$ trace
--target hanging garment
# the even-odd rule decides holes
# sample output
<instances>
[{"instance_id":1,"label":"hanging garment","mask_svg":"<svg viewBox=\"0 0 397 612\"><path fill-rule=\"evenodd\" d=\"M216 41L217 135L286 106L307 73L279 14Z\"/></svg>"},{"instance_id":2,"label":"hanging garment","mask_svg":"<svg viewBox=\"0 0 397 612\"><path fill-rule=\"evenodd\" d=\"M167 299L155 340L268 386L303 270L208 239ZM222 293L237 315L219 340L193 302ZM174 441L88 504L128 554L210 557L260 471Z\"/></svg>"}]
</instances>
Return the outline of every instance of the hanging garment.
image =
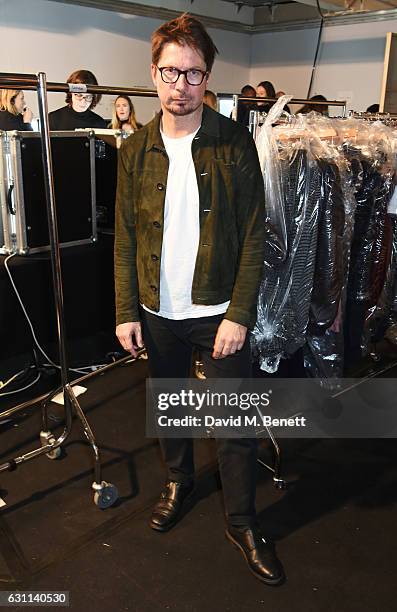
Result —
<instances>
[{"instance_id":1,"label":"hanging garment","mask_svg":"<svg viewBox=\"0 0 397 612\"><path fill-rule=\"evenodd\" d=\"M322 328L316 333L316 326L311 322L303 351L305 372L310 376L321 379L323 386L331 386L326 380L342 378L344 369L344 343L343 322L346 299L346 289L354 222L355 201L354 194L357 177L350 166L347 170L343 163L335 174L338 179L330 192L334 196L328 200L328 211L335 211L335 218L328 225L328 235L335 234L334 240L339 237L338 246L341 242L341 248L328 249L329 255L337 262L330 265L338 270L334 276L335 282L334 287L338 289L338 298L336 315L326 329ZM319 232L319 241L318 253L321 254L321 241ZM315 276L313 296L315 293L317 281ZM355 171L360 170L357 165ZM343 205L343 214L340 209Z\"/></svg>"},{"instance_id":2,"label":"hanging garment","mask_svg":"<svg viewBox=\"0 0 397 612\"><path fill-rule=\"evenodd\" d=\"M382 175L371 160L362 158L361 162L363 175L362 184L356 195L357 205L355 215L355 220L348 288L345 326L346 338L346 350L350 362L357 361L366 351L366 343L363 339L364 328L374 312L386 277L386 272L390 263L391 245L390 219L387 215L387 207L391 197L390 186L390 181L387 176Z\"/></svg>"},{"instance_id":3,"label":"hanging garment","mask_svg":"<svg viewBox=\"0 0 397 612\"><path fill-rule=\"evenodd\" d=\"M262 370L272 374L277 370L281 358L290 356L303 347L305 369L309 375L324 379L344 376L345 364L360 359L370 342L379 337L390 323L396 286L397 263L396 230L387 212L392 193L391 180L396 165L394 140L390 129L378 122L372 125L363 121L337 121L306 117L275 128L278 137L271 133L271 124L260 146L267 196L271 203L269 216L279 240L270 240L266 247L263 276L259 293L257 323L251 335L253 355Z\"/></svg>"},{"instance_id":4,"label":"hanging garment","mask_svg":"<svg viewBox=\"0 0 397 612\"><path fill-rule=\"evenodd\" d=\"M316 259L319 203L321 198L322 176L318 163L310 159L305 150L298 150L291 160L282 160L280 165L285 203L285 213L288 249L285 260L271 265L267 263L270 258L269 254L265 253L265 264L258 299L258 316L256 325L251 336L254 359L258 359L261 369L271 373L277 370L280 360L284 356L293 354L304 344L306 335Z\"/></svg>"},{"instance_id":5,"label":"hanging garment","mask_svg":"<svg viewBox=\"0 0 397 612\"><path fill-rule=\"evenodd\" d=\"M314 333L324 331L331 326L335 320L338 312L344 280L345 263L344 258L344 244L345 212L344 199L340 173L338 167L325 160L319 160L318 164L321 177L321 191L319 204L317 250L312 294L310 308L310 331Z\"/></svg>"},{"instance_id":6,"label":"hanging garment","mask_svg":"<svg viewBox=\"0 0 397 612\"><path fill-rule=\"evenodd\" d=\"M378 342L383 338L390 323L390 315L395 297L395 290L397 275L397 221L386 214L379 224L380 238L375 242L382 242L381 247L376 253L377 259L374 258L372 275L374 279L373 283L375 288L373 298L375 304L367 310L365 323L363 332L362 347L362 352L368 352L370 343L374 343ZM381 278L382 284L376 277L377 272Z\"/></svg>"}]
</instances>

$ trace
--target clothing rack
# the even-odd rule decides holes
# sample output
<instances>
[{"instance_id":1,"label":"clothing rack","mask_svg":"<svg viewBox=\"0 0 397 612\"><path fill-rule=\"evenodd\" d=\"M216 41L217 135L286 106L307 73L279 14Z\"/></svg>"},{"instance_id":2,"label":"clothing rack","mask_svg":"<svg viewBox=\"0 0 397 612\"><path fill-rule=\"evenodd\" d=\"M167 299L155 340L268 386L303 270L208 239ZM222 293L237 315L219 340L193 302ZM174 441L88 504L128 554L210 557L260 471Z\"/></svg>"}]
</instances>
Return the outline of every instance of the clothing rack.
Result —
<instances>
[{"instance_id":1,"label":"clothing rack","mask_svg":"<svg viewBox=\"0 0 397 612\"><path fill-rule=\"evenodd\" d=\"M353 118L358 119L369 122L374 122L379 121L387 125L394 127L397 123L397 114L387 113L374 113L360 112L350 111L348 117L349 118Z\"/></svg>"},{"instance_id":2,"label":"clothing rack","mask_svg":"<svg viewBox=\"0 0 397 612\"><path fill-rule=\"evenodd\" d=\"M351 111L348 116L340 117L330 117L330 126L323 125L315 132L320 139L329 139L336 143L341 141L341 137L334 128L332 124L333 121L347 121L353 118L370 122L381 121L387 125L394 126L397 121L397 115L373 113L364 113ZM272 127L276 140L297 139L301 138L305 133L304 129L297 125L296 120L298 116L293 114L285 113L278 118L276 122ZM257 134L257 130L262 125L266 118L268 113L264 111L256 110L250 110L248 127L255 141ZM359 139L360 134L354 126L349 129L343 129L343 138Z\"/></svg>"},{"instance_id":3,"label":"clothing rack","mask_svg":"<svg viewBox=\"0 0 397 612\"><path fill-rule=\"evenodd\" d=\"M93 450L95 459L95 480L92 485L94 492L94 503L101 508L106 508L114 504L118 497L118 492L116 486L101 480L100 453L92 430L73 390L74 383L69 382L69 369L67 359L61 263L52 162L47 99L48 92L61 92L118 95L123 94L133 96L157 97L157 91L144 88L113 87L79 84L47 83L45 72L36 74L0 73L0 89L21 89L37 91L40 125L45 194L50 241L50 251L53 289L54 289L59 360L61 376L61 387L46 395L42 405L42 430L40 434L41 447L8 461L0 466L0 472L15 470L19 465L44 454L53 460L59 456L60 448L72 431L73 408L82 424L85 434ZM65 428L57 439L48 428L47 404L60 391L63 395L65 418ZM33 405L37 400L31 400L0 413L0 417L7 417ZM78 382L83 382L95 375L101 374L115 364L110 364L80 378Z\"/></svg>"},{"instance_id":4,"label":"clothing rack","mask_svg":"<svg viewBox=\"0 0 397 612\"><path fill-rule=\"evenodd\" d=\"M217 94L221 97L231 97L233 100L232 119L237 120L237 116L238 106L240 102L261 103L274 103L278 101L278 98L264 97L245 97L238 94ZM325 106L323 105L341 107L343 110L343 117L346 116L346 100L342 101L332 100L314 100L299 98L292 98L285 104L309 104L315 106Z\"/></svg>"},{"instance_id":5,"label":"clothing rack","mask_svg":"<svg viewBox=\"0 0 397 612\"><path fill-rule=\"evenodd\" d=\"M351 180L346 173L353 178L356 166L349 166L349 155L356 156L360 160L360 151L364 151L363 159L370 171L384 176L385 189L381 189L379 182L373 185L368 193L368 198L377 189L376 203L383 202L381 211L385 219L390 219L389 215L395 214L388 210L389 186L391 186L395 169L395 156L393 143L395 136L392 126L382 126L378 129L375 125L364 125L364 121L354 120L349 122L349 118L330 119L317 115L309 116L303 115L291 118L284 124L278 125L279 116L282 111L283 100L280 100L278 107L274 109L265 128L261 130L256 139L267 191L268 200L268 216L278 230L280 237L285 237L287 232L285 219L280 213L284 208L284 203L292 201L291 198L284 197L282 178L288 174L290 167L288 163L289 155L295 160L308 159L304 157L305 152L310 152L311 160L327 160L330 166L336 169L330 171L327 185L331 187L333 177L340 177L334 182L337 186L334 192L338 212L335 218L335 231L344 232L348 231L348 236L345 253L349 252L344 265L344 272L340 273L346 275L341 290L346 297L347 286L349 282L348 269L354 226L352 220L358 202L364 202L366 197L366 189L361 194L357 182L357 192L353 193ZM358 348L368 354L376 360L377 356L371 349L377 341L376 330L381 328L379 324L370 330L369 326L365 331L364 324L361 332L360 347L357 340L359 333L355 331L351 337L351 345L358 354ZM325 348L331 350L331 344L327 346L321 343L316 337L322 333L317 329L328 330L339 334L342 318L337 324L335 330L330 323L337 321L339 309L332 314L332 309L316 328L317 320L313 318L313 327L312 338L316 344L314 356ZM271 310L266 311L266 300L263 304L264 319L263 328L259 327L258 332L259 343L263 340L263 363L267 363L270 369L272 365L268 358L268 349L272 343L266 339L270 329L281 326L280 320L276 325L271 316ZM388 276L389 282L392 275L396 274L393 268L395 264L391 253L384 256L384 264L378 261L361 260L356 254L356 262L360 261L362 265L374 265L374 269L384 276L383 284ZM382 316L382 299L385 308L391 308L392 300L389 304L391 286L389 283L386 295L381 289L377 292L376 297L372 298L376 302L369 302L374 312ZM324 378L330 378L335 375L330 368L321 368L317 364L313 369L319 372L318 376ZM278 283L275 278L269 281L265 288L273 303L276 294L273 295L274 285L278 288ZM383 240L392 240L392 236L388 234L391 230L388 224L388 230L380 234ZM307 342L310 336L304 335L301 327L301 335L297 337L299 342ZM258 111L251 111L256 121L251 123L257 125L261 113ZM352 304L360 300L355 297L356 286L352 285ZM345 204L344 216L345 220L341 228L341 221L342 216L341 207L341 202ZM280 310L284 305L285 297L281 290L281 299L276 304L281 303ZM273 349L277 349L278 337L275 331ZM342 304L340 296L335 298L334 305ZM305 161L300 167L300 173L305 171ZM330 235L330 227L327 227L327 232L323 231L322 235ZM285 345L281 340L280 349L280 356ZM279 150L281 155L280 167L277 162ZM365 309L360 315L368 322L367 313L364 318ZM291 218L292 209L287 207L289 218ZM286 276L285 270L280 267L280 274ZM317 312L319 312L319 294L317 296ZM330 359L330 353L327 353L329 359L323 363L333 363ZM369 158L375 160L374 165L370 166ZM389 247L384 246L384 253L389 253ZM320 174L325 171L325 166L321 165ZM355 193L359 193L359 201L355 200ZM327 202L327 207L333 202L332 197ZM343 362L343 347L339 364ZM305 182L303 173L299 184ZM326 319L333 315L327 326ZM369 117L378 119L377 113ZM302 139L301 142L293 142L295 139ZM293 234L293 241L299 234ZM311 180L316 174L310 173ZM308 202L306 197L300 201ZM336 359L336 368L340 367ZM309 237L314 233L309 230ZM304 247L307 248L306 237ZM320 222L324 223L325 216ZM359 316L356 321L361 321ZM369 292L369 286L365 291ZM377 139L379 135L379 146ZM290 246L294 253L294 248ZM294 335L291 340L295 340ZM333 353L338 352L334 349ZM285 287L281 284L282 289ZM268 369L269 372L274 370Z\"/></svg>"},{"instance_id":6,"label":"clothing rack","mask_svg":"<svg viewBox=\"0 0 397 612\"><path fill-rule=\"evenodd\" d=\"M397 114L376 112L377 113L363 112L355 111L351 110L348 114L348 118L368 119L373 120L378 120L397 119Z\"/></svg>"}]
</instances>

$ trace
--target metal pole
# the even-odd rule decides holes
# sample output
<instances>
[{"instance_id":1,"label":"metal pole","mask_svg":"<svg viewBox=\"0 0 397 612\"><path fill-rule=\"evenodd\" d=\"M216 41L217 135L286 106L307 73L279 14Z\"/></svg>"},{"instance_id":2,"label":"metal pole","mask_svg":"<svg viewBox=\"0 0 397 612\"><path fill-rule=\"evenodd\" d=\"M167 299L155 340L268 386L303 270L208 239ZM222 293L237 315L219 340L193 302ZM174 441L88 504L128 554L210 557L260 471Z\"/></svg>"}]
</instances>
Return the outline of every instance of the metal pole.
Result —
<instances>
[{"instance_id":1,"label":"metal pole","mask_svg":"<svg viewBox=\"0 0 397 612\"><path fill-rule=\"evenodd\" d=\"M254 110L250 110L249 115L249 130L253 138L256 139L258 123L258 112Z\"/></svg>"},{"instance_id":2,"label":"metal pole","mask_svg":"<svg viewBox=\"0 0 397 612\"><path fill-rule=\"evenodd\" d=\"M324 23L324 19L322 18L321 20L318 37L315 55L312 68L311 77L308 90L307 97L308 98L310 98L311 93L315 75L315 72L317 67L317 63L320 46Z\"/></svg>"},{"instance_id":3,"label":"metal pole","mask_svg":"<svg viewBox=\"0 0 397 612\"><path fill-rule=\"evenodd\" d=\"M65 337L65 330L63 296L61 265L54 186L53 177L51 146L49 128L46 83L46 74L41 71L38 75L38 83L37 90L40 121L40 125L45 194L46 198L50 245L51 262L53 283L56 312L57 332L59 345L59 355L61 374L61 381L63 389L68 383L68 374ZM67 403L69 400L66 393L64 393L65 407L65 412L68 416Z\"/></svg>"},{"instance_id":4,"label":"metal pole","mask_svg":"<svg viewBox=\"0 0 397 612\"><path fill-rule=\"evenodd\" d=\"M36 90L37 86L37 75L33 74L7 73L0 72L0 82L1 88L10 88L14 89L27 88Z\"/></svg>"},{"instance_id":5,"label":"metal pole","mask_svg":"<svg viewBox=\"0 0 397 612\"><path fill-rule=\"evenodd\" d=\"M233 106L231 118L235 121L237 121L238 113L238 108L239 98L238 94L234 94L233 97Z\"/></svg>"},{"instance_id":6,"label":"metal pole","mask_svg":"<svg viewBox=\"0 0 397 612\"><path fill-rule=\"evenodd\" d=\"M118 87L83 84L71 84L52 82L47 82L46 89L47 92L85 92L94 94L96 93L106 95L117 95L122 94L143 97L158 97L157 91L141 87ZM26 90L36 90L37 86L37 79L36 75L22 75L15 73L0 73L0 88L22 88ZM277 98L244 97L239 94L229 93L219 93L218 96L232 98L235 109L238 102L277 102ZM294 98L287 104L304 104L309 103L313 105L324 105L325 102L328 106L346 106L346 101L336 101L332 100L322 101L309 100L304 98Z\"/></svg>"},{"instance_id":7,"label":"metal pole","mask_svg":"<svg viewBox=\"0 0 397 612\"><path fill-rule=\"evenodd\" d=\"M129 87L103 86L87 84L61 83L55 82L46 82L46 92L83 93L121 95L134 95L142 97L159 97L156 90L143 87ZM7 73L0 72L0 88L32 90L37 90L37 76L29 74Z\"/></svg>"},{"instance_id":8,"label":"metal pole","mask_svg":"<svg viewBox=\"0 0 397 612\"><path fill-rule=\"evenodd\" d=\"M290 104L310 104L314 106L319 105L337 106L342 107L346 105L346 101L336 100L316 100L301 98L293 98L287 102ZM261 97L247 97L239 96L239 101L256 102L260 102L264 103L271 102L277 102L279 98ZM234 96L234 93L229 95Z\"/></svg>"}]
</instances>

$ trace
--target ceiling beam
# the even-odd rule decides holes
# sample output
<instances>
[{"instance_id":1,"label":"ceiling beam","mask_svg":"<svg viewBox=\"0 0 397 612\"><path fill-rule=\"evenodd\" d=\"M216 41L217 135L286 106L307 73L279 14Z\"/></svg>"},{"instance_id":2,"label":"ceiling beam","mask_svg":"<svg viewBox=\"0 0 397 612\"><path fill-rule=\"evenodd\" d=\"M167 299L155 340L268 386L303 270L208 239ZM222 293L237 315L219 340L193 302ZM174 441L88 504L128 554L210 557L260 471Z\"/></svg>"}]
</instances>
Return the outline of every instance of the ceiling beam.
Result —
<instances>
[{"instance_id":1,"label":"ceiling beam","mask_svg":"<svg viewBox=\"0 0 397 612\"><path fill-rule=\"evenodd\" d=\"M296 4L292 5L278 5L271 15L267 8L255 9L255 13L266 11L261 18L261 22L250 25L242 22L205 16L189 11L193 15L202 21L207 27L249 34L256 34L270 32L317 28L320 23L320 17L314 7L306 6L309 12L302 19L302 12L298 10L300 5ZM72 5L76 5L163 20L170 20L180 15L181 11L123 0L46 0ZM397 8L378 11L342 11L338 14L328 13L325 22L327 26L332 26L389 20L397 20ZM290 13L287 12L288 6L292 7ZM332 0L333 3L340 0ZM194 8L194 2L190 5ZM369 0L375 2L379 0Z\"/></svg>"}]
</instances>

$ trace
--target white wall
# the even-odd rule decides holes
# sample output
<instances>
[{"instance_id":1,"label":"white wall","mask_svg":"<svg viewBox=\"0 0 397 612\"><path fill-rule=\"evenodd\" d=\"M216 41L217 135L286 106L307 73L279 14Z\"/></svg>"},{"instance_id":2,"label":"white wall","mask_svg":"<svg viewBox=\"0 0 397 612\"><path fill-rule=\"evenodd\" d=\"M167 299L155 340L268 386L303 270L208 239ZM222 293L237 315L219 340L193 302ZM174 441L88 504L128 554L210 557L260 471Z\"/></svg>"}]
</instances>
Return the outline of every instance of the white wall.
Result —
<instances>
[{"instance_id":1,"label":"white wall","mask_svg":"<svg viewBox=\"0 0 397 612\"><path fill-rule=\"evenodd\" d=\"M0 43L1 71L29 73L46 72L48 81L65 82L69 74L76 69L83 68L92 70L102 85L153 87L150 78L150 35L159 24L158 20L41 0L0 0ZM236 91L248 80L250 55L250 35L218 30L209 30L221 54L215 64L209 87L217 91ZM151 119L154 111L158 106L157 100L145 98L134 98L138 120L145 122ZM96 110L105 117L111 117L111 103L113 98L105 96ZM53 93L49 95L50 111L64 104L64 94ZM33 110L37 109L34 93L28 92L26 97Z\"/></svg>"},{"instance_id":2,"label":"white wall","mask_svg":"<svg viewBox=\"0 0 397 612\"><path fill-rule=\"evenodd\" d=\"M397 31L397 20L350 25L325 27L323 31L322 43L312 90L312 95L321 93L329 99L349 98L348 107L358 111L365 110L370 104L379 103L382 78L386 32ZM276 90L284 90L300 97L306 97L308 90L317 41L318 31L313 29L305 30L262 34L252 37L252 59L250 75L251 82L256 85L260 80L269 80L274 83Z\"/></svg>"},{"instance_id":3,"label":"white wall","mask_svg":"<svg viewBox=\"0 0 397 612\"><path fill-rule=\"evenodd\" d=\"M69 74L77 68L87 68L93 71L101 84L110 85L152 87L149 70L150 60L150 35L159 24L159 20L42 0L0 0L0 42L1 72L46 72L48 80L64 82ZM263 80L271 80L277 88L305 98L307 92L317 40L317 30L306 30L259 34L253 36L220 30L209 30L220 52L215 64L209 87L217 91L239 91L242 85L250 81L254 85ZM323 33L323 41L312 94L321 93L330 98L351 95L350 107L360 111L379 100L382 75L385 36L387 31L397 31L397 21L326 27ZM138 98L134 100L139 121L145 122L151 118L158 105L157 100ZM110 118L112 97L104 97L97 111L104 116ZM49 94L50 110L62 106L64 101L64 94ZM34 93L27 93L28 102L35 111L36 105Z\"/></svg>"}]
</instances>

